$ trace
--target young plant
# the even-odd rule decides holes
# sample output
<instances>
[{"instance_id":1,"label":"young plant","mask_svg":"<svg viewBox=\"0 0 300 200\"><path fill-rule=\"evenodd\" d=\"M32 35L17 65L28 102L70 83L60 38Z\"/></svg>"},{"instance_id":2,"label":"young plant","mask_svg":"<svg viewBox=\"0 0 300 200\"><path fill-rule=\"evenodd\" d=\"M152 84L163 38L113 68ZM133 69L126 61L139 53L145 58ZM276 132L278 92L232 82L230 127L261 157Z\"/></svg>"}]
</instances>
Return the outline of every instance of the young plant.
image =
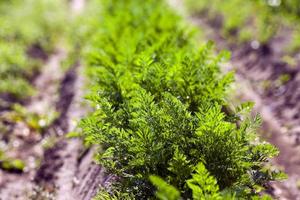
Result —
<instances>
[{"instance_id":1,"label":"young plant","mask_svg":"<svg viewBox=\"0 0 300 200\"><path fill-rule=\"evenodd\" d=\"M190 28L186 25L167 6L164 1L148 0L142 2L138 0L102 0L101 26L96 27L89 46L86 59L91 82L91 93L88 97L95 110L81 122L86 143L100 145L96 160L111 173L118 177L109 192L100 192L97 198L102 196L106 199L116 199L120 194L137 199L155 199L155 189L152 183L158 187L157 197L163 199L169 197L175 199L179 196L184 199L212 197L212 198L227 197L249 198L257 196L258 192L257 188L263 188L268 181L277 179L280 174L264 167L265 163L279 152L271 145L259 142L256 133L259 118L251 119L248 114L250 104L245 104L233 111L227 112L226 90L234 78L232 73L224 75L220 73L220 64L229 57L227 51L215 56L212 43L203 44L198 47ZM176 187L179 193L167 194L176 190Z\"/></svg>"}]
</instances>

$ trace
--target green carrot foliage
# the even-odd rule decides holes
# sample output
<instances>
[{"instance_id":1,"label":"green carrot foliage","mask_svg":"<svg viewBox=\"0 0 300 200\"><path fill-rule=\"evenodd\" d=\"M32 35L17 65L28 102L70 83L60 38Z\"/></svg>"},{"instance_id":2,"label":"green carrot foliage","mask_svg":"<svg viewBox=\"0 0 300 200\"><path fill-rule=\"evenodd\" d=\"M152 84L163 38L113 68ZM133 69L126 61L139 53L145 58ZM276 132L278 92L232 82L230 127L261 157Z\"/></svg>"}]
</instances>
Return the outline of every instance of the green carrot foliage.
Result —
<instances>
[{"instance_id":1,"label":"green carrot foliage","mask_svg":"<svg viewBox=\"0 0 300 200\"><path fill-rule=\"evenodd\" d=\"M97 198L116 199L120 194L137 199L177 199L180 195L182 199L233 198L250 198L258 195L256 188L263 188L268 181L276 179L281 174L265 168L265 163L278 152L272 145L260 142L257 137L256 128L260 118L249 118L249 104L242 105L231 113L225 111L228 106L227 97L227 89L233 80L233 73L223 75L220 71L220 64L229 58L227 51L215 56L212 42L198 46L192 31L163 1L149 0L101 0L102 11L99 17L101 26L97 27L91 38L86 59L88 67L87 72L91 79L91 93L88 97L95 110L82 121L83 135L87 144L96 144L100 146L96 160L111 173L118 177L110 192L100 192ZM152 183L158 188L157 193Z\"/></svg>"}]
</instances>

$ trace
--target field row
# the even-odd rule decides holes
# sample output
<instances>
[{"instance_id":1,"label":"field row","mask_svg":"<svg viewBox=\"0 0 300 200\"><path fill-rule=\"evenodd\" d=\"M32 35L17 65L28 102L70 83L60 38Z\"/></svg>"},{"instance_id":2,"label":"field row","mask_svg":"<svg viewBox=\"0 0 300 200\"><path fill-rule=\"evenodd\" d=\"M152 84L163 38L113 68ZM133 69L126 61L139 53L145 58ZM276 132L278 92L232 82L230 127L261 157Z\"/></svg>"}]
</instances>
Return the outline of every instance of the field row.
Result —
<instances>
[{"instance_id":1,"label":"field row","mask_svg":"<svg viewBox=\"0 0 300 200\"><path fill-rule=\"evenodd\" d=\"M110 194L105 187L98 194L98 199L152 199L157 188L156 197L160 199L216 199L259 198L259 194L268 181L281 178L282 174L267 165L268 159L277 154L277 150L269 144L260 142L255 130L259 122L259 117L252 118L249 114L252 104L246 103L231 109L226 99L228 88L232 81L232 72L224 75L220 71L220 65L229 58L229 52L222 52L218 55L213 54L213 43L202 44L197 41L197 33L162 1L149 0L142 3L137 0L120 1L108 0L102 2L99 27L96 33L92 35L87 56L87 66L91 81L92 92L88 98L95 111L82 121L83 135L87 144L100 145L96 160L119 180L110 186Z\"/></svg>"}]
</instances>

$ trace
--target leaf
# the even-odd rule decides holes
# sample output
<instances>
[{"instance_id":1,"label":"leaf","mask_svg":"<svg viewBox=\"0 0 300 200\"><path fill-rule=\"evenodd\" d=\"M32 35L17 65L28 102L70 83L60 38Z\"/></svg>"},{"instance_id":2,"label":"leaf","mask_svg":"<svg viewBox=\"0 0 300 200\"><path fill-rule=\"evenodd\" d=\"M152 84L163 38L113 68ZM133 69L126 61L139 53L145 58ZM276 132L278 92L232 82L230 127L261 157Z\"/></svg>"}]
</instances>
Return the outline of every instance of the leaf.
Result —
<instances>
[{"instance_id":1,"label":"leaf","mask_svg":"<svg viewBox=\"0 0 300 200\"><path fill-rule=\"evenodd\" d=\"M165 182L164 180L157 176L153 176L153 175L149 177L152 184L158 189L156 193L156 197L161 200L179 200L180 198L180 194L178 190L174 187Z\"/></svg>"}]
</instances>

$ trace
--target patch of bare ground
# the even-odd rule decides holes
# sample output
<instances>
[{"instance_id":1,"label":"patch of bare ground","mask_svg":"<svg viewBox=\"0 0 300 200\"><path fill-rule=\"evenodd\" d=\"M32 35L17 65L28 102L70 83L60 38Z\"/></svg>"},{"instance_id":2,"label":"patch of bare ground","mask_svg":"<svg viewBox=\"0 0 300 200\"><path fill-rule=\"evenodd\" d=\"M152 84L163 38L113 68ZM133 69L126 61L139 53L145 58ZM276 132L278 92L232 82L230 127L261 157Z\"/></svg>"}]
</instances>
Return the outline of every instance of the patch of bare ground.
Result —
<instances>
[{"instance_id":1,"label":"patch of bare ground","mask_svg":"<svg viewBox=\"0 0 300 200\"><path fill-rule=\"evenodd\" d=\"M266 139L280 150L280 154L272 161L286 172L290 178L281 182L273 182L269 192L279 199L288 199L295 200L300 199L300 191L298 187L300 178L300 116L299 112L300 108L300 68L299 55L292 55L297 62L296 66L292 66L283 61L285 54L284 50L290 41L290 32L289 28L283 27L279 34L277 35L265 45L260 44L255 41L240 45L230 43L220 35L222 23L222 19L216 18L216 20L208 20L208 17L204 14L196 16L187 17L192 24L199 26L204 33L207 39L215 41L216 45L219 50L228 49L232 52L232 60L226 65L225 70L232 70L236 71L236 84L237 92L236 97L241 100L252 101L256 104L253 112L260 113L263 120L262 135ZM185 13L181 0L170 0L170 5L181 13ZM289 79L282 83L281 78L285 75Z\"/></svg>"}]
</instances>

